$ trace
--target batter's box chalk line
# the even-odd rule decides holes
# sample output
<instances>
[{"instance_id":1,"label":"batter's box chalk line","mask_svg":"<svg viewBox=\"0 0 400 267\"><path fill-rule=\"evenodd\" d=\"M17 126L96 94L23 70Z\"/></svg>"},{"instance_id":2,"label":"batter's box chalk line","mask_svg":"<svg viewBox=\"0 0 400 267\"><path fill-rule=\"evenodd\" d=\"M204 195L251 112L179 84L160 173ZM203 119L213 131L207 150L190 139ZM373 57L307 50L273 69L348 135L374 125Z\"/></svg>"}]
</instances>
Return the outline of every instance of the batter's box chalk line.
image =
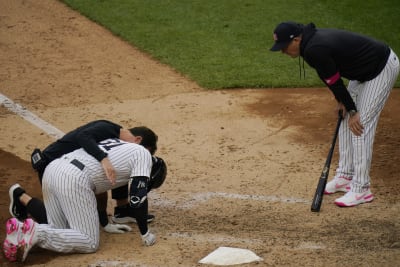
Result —
<instances>
[{"instance_id":1,"label":"batter's box chalk line","mask_svg":"<svg viewBox=\"0 0 400 267\"><path fill-rule=\"evenodd\" d=\"M155 192L151 192L151 196L153 203L153 205L165 207L174 207L180 209L190 209L213 198L237 199L246 200L250 200L268 202L294 203L307 204L311 204L310 200L300 199L302 198L284 197L273 196L255 195L247 195L230 193L218 192L210 192L196 193L192 195L187 199L183 200L181 204L175 202L162 197Z\"/></svg>"},{"instance_id":2,"label":"batter's box chalk line","mask_svg":"<svg viewBox=\"0 0 400 267\"><path fill-rule=\"evenodd\" d=\"M118 261L114 260L109 261L105 260L100 260L95 263L89 264L88 267L153 267L153 266L135 263L130 261L131 262Z\"/></svg>"},{"instance_id":3,"label":"batter's box chalk line","mask_svg":"<svg viewBox=\"0 0 400 267\"><path fill-rule=\"evenodd\" d=\"M25 108L18 104L13 102L13 101L4 95L0 93L0 105L2 105L9 110L14 113L18 115L32 124L41 129L49 135L56 139L58 139L65 135L64 134L64 133L52 125L45 121L40 118Z\"/></svg>"},{"instance_id":4,"label":"batter's box chalk line","mask_svg":"<svg viewBox=\"0 0 400 267\"><path fill-rule=\"evenodd\" d=\"M218 235L212 234L214 235L207 235L198 233L188 232L175 232L168 234L172 237L175 238L179 238L186 239L197 242L218 243L237 243L249 245L257 244L261 244L264 243L263 240L259 239L239 238L230 236Z\"/></svg>"}]
</instances>

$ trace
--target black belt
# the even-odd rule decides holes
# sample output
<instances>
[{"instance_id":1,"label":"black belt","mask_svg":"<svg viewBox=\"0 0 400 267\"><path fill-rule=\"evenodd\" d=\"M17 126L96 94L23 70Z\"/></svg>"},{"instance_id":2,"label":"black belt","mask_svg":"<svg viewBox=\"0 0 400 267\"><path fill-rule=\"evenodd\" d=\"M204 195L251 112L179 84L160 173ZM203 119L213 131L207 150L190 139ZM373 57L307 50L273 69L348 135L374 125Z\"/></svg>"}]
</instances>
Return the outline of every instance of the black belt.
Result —
<instances>
[{"instance_id":1,"label":"black belt","mask_svg":"<svg viewBox=\"0 0 400 267\"><path fill-rule=\"evenodd\" d=\"M85 167L85 165L78 160L77 159L73 159L70 163L77 167L78 168L82 171Z\"/></svg>"}]
</instances>

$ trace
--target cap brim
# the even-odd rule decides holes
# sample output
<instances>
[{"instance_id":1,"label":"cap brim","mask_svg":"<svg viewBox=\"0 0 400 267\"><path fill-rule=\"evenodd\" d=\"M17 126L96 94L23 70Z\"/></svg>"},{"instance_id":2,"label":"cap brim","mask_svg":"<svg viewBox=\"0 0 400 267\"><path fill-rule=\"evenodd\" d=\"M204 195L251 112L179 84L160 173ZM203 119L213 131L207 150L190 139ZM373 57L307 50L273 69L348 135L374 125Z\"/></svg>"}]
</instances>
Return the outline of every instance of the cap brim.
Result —
<instances>
[{"instance_id":1,"label":"cap brim","mask_svg":"<svg viewBox=\"0 0 400 267\"><path fill-rule=\"evenodd\" d=\"M287 41L289 42L276 42L270 49L270 51L280 51L285 48L289 45L291 41Z\"/></svg>"}]
</instances>

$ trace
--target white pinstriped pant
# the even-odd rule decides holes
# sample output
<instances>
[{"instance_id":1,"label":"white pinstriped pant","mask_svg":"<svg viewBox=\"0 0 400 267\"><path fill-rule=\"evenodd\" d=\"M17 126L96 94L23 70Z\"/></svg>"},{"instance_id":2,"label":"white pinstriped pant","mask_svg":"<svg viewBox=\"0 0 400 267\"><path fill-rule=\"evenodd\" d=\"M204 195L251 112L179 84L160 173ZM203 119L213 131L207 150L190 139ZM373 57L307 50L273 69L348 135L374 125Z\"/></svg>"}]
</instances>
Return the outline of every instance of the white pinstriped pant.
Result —
<instances>
[{"instance_id":1,"label":"white pinstriped pant","mask_svg":"<svg viewBox=\"0 0 400 267\"><path fill-rule=\"evenodd\" d=\"M42 190L47 213L48 224L41 224L37 225L38 240L37 246L54 251L66 253L76 252L77 253L91 253L98 250L100 237L99 222L97 210L97 204L94 192L94 187L85 170L82 171L78 168L70 163L71 159L65 159L61 158L54 161L47 166L43 179Z\"/></svg>"},{"instance_id":2,"label":"white pinstriped pant","mask_svg":"<svg viewBox=\"0 0 400 267\"><path fill-rule=\"evenodd\" d=\"M350 130L348 126L349 114L343 120L339 130L339 163L336 172L336 177L343 175L346 176L352 176L351 189L352 192L360 193L370 187L370 175L369 175L371 164L374 139L378 122L379 116L386 102L399 74L399 60L395 53L391 51L387 64L380 74L374 79L370 81L362 83L355 81L349 81L348 88L349 92L353 99L359 112L361 123L364 127L364 133L360 136L355 136Z\"/></svg>"}]
</instances>

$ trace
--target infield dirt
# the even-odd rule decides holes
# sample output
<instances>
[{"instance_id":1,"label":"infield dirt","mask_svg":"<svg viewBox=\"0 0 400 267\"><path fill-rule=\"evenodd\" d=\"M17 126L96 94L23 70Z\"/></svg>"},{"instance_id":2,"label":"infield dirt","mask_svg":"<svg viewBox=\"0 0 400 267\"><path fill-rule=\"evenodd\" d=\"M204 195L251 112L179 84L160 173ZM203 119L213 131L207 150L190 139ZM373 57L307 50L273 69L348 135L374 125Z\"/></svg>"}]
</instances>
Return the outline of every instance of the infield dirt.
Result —
<instances>
[{"instance_id":1,"label":"infield dirt","mask_svg":"<svg viewBox=\"0 0 400 267\"><path fill-rule=\"evenodd\" d=\"M155 130L160 137L158 155L165 159L169 168L168 180L161 188L150 194L150 212L157 217L150 227L158 237L158 243L150 248L142 246L138 230L120 235L101 232L100 248L97 253L64 255L35 248L27 258L25 266L203 266L198 261L220 246L227 246L250 249L263 258L263 262L240 265L245 266L398 266L400 261L400 153L400 93L397 89L393 91L381 116L376 136L371 174L375 201L353 208L339 208L332 203L339 195L325 196L320 213L310 213L311 200L330 146L336 120L333 98L327 88L301 89L248 89L208 91L168 67L158 62L57 1L14 0L0 2L0 56L2 65L0 69L1 92L65 133L91 120L108 119L127 127L145 125ZM0 202L1 242L5 236L5 222L9 217L9 187L18 181L33 196L41 197L39 182L30 165L29 156L34 147L43 148L53 141L52 137L0 105ZM20 266L15 263L9 263L1 255L0 266ZM337 149L332 162L331 178L337 163ZM110 200L108 213L112 213L114 203Z\"/></svg>"}]
</instances>

